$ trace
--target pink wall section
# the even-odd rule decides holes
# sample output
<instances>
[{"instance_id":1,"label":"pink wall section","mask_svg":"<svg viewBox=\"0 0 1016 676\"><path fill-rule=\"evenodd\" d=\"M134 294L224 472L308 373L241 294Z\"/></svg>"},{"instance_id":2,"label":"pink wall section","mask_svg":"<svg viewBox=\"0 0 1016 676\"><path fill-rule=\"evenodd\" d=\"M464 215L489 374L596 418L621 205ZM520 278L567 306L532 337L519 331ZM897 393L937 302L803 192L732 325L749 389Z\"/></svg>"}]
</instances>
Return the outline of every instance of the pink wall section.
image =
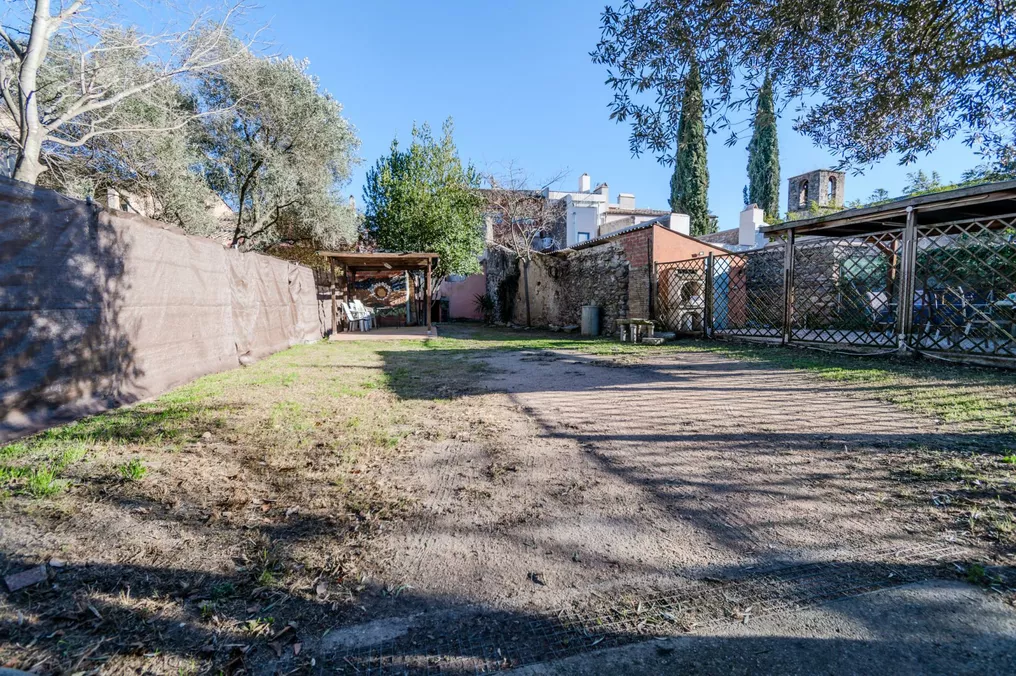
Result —
<instances>
[{"instance_id":1,"label":"pink wall section","mask_svg":"<svg viewBox=\"0 0 1016 676\"><path fill-rule=\"evenodd\" d=\"M482 320L482 315L476 307L475 296L485 294L485 277L482 273L467 277L459 282L444 281L440 288L440 296L449 298L449 310L451 319L463 319Z\"/></svg>"}]
</instances>

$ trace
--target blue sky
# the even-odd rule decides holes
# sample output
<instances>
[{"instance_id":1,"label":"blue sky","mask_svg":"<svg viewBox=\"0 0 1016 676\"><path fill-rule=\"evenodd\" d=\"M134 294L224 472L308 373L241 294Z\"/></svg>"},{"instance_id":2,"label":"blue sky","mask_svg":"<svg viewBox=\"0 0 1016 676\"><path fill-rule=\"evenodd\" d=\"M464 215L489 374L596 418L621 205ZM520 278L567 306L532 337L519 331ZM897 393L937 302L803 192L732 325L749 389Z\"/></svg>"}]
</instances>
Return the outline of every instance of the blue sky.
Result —
<instances>
[{"instance_id":1,"label":"blue sky","mask_svg":"<svg viewBox=\"0 0 1016 676\"><path fill-rule=\"evenodd\" d=\"M360 162L347 189L360 203L364 174L395 138L408 139L412 123L428 121L436 129L447 116L453 116L459 153L485 171L512 161L540 181L567 170L562 186L572 188L581 172L589 172L594 183L607 181L614 201L618 192L634 192L639 207L667 208L671 169L658 164L653 156L631 157L626 126L607 119L611 90L604 83L606 70L592 63L588 55L599 39L599 14L603 3L586 0L517 1L435 0L431 2L384 0L327 2L266 0L252 20L269 22L268 35L278 53L310 59L312 71L340 102L362 141ZM901 191L908 171L937 169L945 181L958 179L962 171L977 164L977 157L957 140L911 167L900 167L891 158L858 177L847 175L847 200L864 199L881 186L894 195ZM709 137L710 209L719 216L721 228L735 227L743 202L747 139L734 148L725 148L722 134ZM829 153L793 132L788 114L780 121L781 175L785 194L787 177L837 163Z\"/></svg>"}]
</instances>

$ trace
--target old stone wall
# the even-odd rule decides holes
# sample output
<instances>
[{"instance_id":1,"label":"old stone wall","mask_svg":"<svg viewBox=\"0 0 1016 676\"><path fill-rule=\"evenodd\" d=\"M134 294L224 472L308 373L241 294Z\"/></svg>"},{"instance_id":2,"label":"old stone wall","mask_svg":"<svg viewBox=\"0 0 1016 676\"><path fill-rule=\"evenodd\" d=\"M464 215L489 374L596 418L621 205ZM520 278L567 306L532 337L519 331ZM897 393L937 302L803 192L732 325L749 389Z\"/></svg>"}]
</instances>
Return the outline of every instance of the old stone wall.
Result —
<instances>
[{"instance_id":1,"label":"old stone wall","mask_svg":"<svg viewBox=\"0 0 1016 676\"><path fill-rule=\"evenodd\" d=\"M582 306L591 304L601 307L602 332L608 334L616 332L616 319L628 316L629 263L621 246L613 242L577 251L568 250L549 255L536 254L528 267L531 324L536 327L576 325L580 323ZM495 316L520 325L526 325L526 303L523 271L508 251L491 248L486 261L487 291L495 303Z\"/></svg>"}]
</instances>

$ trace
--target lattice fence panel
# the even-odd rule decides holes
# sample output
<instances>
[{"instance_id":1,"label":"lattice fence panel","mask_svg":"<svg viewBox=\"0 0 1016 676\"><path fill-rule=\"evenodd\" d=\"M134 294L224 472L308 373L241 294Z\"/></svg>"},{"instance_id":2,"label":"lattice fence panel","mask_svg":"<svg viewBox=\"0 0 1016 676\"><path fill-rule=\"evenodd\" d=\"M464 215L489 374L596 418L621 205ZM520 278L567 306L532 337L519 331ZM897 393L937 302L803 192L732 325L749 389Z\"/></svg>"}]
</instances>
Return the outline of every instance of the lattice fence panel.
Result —
<instances>
[{"instance_id":1,"label":"lattice fence panel","mask_svg":"<svg viewBox=\"0 0 1016 676\"><path fill-rule=\"evenodd\" d=\"M686 334L703 334L705 327L705 308L706 258L695 259L666 263L660 263L657 267L657 318L668 330Z\"/></svg>"},{"instance_id":2,"label":"lattice fence panel","mask_svg":"<svg viewBox=\"0 0 1016 676\"><path fill-rule=\"evenodd\" d=\"M1016 356L1016 227L1016 214L999 218L954 223L919 229L915 270L913 325L911 344L916 349L1010 358Z\"/></svg>"},{"instance_id":3,"label":"lattice fence panel","mask_svg":"<svg viewBox=\"0 0 1016 676\"><path fill-rule=\"evenodd\" d=\"M714 257L712 275L712 316L713 332L718 335L764 338L779 338L782 333L784 305L784 248L780 245L759 250Z\"/></svg>"},{"instance_id":4,"label":"lattice fence panel","mask_svg":"<svg viewBox=\"0 0 1016 676\"><path fill-rule=\"evenodd\" d=\"M899 231L857 237L806 239L795 245L791 318L791 340L889 348L897 344L897 319L901 280L902 240Z\"/></svg>"}]
</instances>

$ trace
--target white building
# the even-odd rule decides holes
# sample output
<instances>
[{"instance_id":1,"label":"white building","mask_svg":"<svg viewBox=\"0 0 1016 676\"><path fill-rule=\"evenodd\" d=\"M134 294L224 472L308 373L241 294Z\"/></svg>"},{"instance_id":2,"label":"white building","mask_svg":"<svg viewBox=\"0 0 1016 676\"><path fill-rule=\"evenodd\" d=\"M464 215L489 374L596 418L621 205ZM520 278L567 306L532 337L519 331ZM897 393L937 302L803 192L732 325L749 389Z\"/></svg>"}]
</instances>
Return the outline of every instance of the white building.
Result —
<instances>
[{"instance_id":1,"label":"white building","mask_svg":"<svg viewBox=\"0 0 1016 676\"><path fill-rule=\"evenodd\" d=\"M609 187L603 182L592 189L590 175L583 173L579 180L578 191L543 190L543 196L549 200L563 200L565 207L565 246L569 247L637 225L650 221L672 216L670 210L638 209L635 205L635 196L630 193L618 193L616 205L609 202ZM673 214L678 218L668 219L674 229L685 234L689 234L687 215Z\"/></svg>"}]
</instances>

